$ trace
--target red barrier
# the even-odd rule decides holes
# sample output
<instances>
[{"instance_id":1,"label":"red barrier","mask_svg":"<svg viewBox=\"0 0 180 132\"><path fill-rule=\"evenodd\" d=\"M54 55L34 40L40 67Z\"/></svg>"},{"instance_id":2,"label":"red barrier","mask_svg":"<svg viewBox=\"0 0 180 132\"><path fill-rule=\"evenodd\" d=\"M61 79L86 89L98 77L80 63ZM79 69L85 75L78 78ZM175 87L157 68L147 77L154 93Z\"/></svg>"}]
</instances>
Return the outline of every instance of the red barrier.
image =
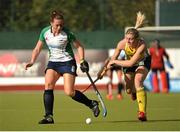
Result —
<instances>
[{"instance_id":1,"label":"red barrier","mask_svg":"<svg viewBox=\"0 0 180 132\"><path fill-rule=\"evenodd\" d=\"M0 85L0 91L19 91L23 90L21 91L26 90L44 90L44 85L14 85L8 86L6 85L2 86L4 85ZM86 85L75 85L75 89L77 89L81 91L89 86L87 85L89 84L84 84ZM98 89L106 89L106 84L99 84L97 85L96 85ZM62 90L64 89L63 85L56 85L55 90ZM115 88L118 86L114 85L114 89ZM93 89L91 88L87 89L89 90Z\"/></svg>"}]
</instances>

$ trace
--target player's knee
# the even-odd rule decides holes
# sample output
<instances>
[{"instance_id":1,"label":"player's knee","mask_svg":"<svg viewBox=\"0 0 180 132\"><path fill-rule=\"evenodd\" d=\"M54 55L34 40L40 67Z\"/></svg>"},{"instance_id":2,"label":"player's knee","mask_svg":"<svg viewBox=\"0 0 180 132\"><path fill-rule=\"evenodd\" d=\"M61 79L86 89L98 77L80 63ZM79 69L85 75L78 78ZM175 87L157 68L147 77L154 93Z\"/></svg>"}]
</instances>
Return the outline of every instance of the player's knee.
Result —
<instances>
[{"instance_id":1,"label":"player's knee","mask_svg":"<svg viewBox=\"0 0 180 132\"><path fill-rule=\"evenodd\" d=\"M50 83L45 83L45 88L49 89L53 89L54 88L54 84Z\"/></svg>"},{"instance_id":2,"label":"player's knee","mask_svg":"<svg viewBox=\"0 0 180 132\"><path fill-rule=\"evenodd\" d=\"M139 87L143 85L143 79L141 78L136 78L135 83L135 87Z\"/></svg>"},{"instance_id":3,"label":"player's knee","mask_svg":"<svg viewBox=\"0 0 180 132\"><path fill-rule=\"evenodd\" d=\"M76 93L72 90L65 90L65 94L68 96L73 97L75 94Z\"/></svg>"}]
</instances>

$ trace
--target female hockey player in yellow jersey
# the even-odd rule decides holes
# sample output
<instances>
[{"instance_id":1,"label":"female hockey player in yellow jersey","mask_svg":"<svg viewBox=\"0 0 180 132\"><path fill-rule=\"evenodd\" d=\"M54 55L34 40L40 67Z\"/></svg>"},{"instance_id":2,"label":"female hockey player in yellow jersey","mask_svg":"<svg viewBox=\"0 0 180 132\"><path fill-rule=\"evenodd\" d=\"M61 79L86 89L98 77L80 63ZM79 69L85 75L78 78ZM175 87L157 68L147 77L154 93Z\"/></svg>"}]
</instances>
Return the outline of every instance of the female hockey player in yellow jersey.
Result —
<instances>
[{"instance_id":1,"label":"female hockey player in yellow jersey","mask_svg":"<svg viewBox=\"0 0 180 132\"><path fill-rule=\"evenodd\" d=\"M136 25L134 28L130 28L126 31L125 36L125 38L118 43L114 53L107 67L107 68L111 68L114 65L119 65L123 67L124 74L125 76L126 88L126 92L135 96L132 96L134 100L137 98L138 108L139 108L138 115L138 119L142 121L146 121L147 120L146 109L146 103L147 101L146 94L145 90L143 86L143 83L150 69L151 58L150 57L148 53L146 45L144 40L140 38L139 33L137 29L143 26L145 18L145 15L138 11L137 16ZM126 54L126 59L124 60L118 60L117 57L122 50L124 50Z\"/></svg>"}]
</instances>

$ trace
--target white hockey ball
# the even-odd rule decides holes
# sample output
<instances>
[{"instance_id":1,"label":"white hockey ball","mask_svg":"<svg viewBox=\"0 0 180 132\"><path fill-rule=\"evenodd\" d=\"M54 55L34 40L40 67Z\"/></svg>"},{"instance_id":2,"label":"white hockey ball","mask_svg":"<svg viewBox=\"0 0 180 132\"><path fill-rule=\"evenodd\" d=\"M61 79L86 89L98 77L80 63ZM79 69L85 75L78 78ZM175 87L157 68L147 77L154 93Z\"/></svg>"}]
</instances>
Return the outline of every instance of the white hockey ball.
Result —
<instances>
[{"instance_id":1,"label":"white hockey ball","mask_svg":"<svg viewBox=\"0 0 180 132\"><path fill-rule=\"evenodd\" d=\"M91 124L92 120L91 122L91 118L87 118L86 120L86 124Z\"/></svg>"}]
</instances>

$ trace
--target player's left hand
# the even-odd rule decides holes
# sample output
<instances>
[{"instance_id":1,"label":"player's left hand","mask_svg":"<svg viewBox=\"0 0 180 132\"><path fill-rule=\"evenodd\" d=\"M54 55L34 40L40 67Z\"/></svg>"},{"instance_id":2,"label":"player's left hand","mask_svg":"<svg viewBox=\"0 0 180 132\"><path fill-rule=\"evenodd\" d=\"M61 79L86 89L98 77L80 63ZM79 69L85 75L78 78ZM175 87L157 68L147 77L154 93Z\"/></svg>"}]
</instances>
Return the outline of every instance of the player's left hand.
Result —
<instances>
[{"instance_id":1,"label":"player's left hand","mask_svg":"<svg viewBox=\"0 0 180 132\"><path fill-rule=\"evenodd\" d=\"M25 70L26 70L34 64L30 62L28 63L26 63L25 66Z\"/></svg>"},{"instance_id":2,"label":"player's left hand","mask_svg":"<svg viewBox=\"0 0 180 132\"><path fill-rule=\"evenodd\" d=\"M107 69L111 69L113 66L114 64L115 66L115 61L114 60L110 60L107 66Z\"/></svg>"},{"instance_id":3,"label":"player's left hand","mask_svg":"<svg viewBox=\"0 0 180 132\"><path fill-rule=\"evenodd\" d=\"M89 72L89 65L87 61L85 60L81 60L80 64L80 68L82 72Z\"/></svg>"},{"instance_id":4,"label":"player's left hand","mask_svg":"<svg viewBox=\"0 0 180 132\"><path fill-rule=\"evenodd\" d=\"M169 60L166 62L168 67L172 69L174 68L170 61Z\"/></svg>"}]
</instances>

